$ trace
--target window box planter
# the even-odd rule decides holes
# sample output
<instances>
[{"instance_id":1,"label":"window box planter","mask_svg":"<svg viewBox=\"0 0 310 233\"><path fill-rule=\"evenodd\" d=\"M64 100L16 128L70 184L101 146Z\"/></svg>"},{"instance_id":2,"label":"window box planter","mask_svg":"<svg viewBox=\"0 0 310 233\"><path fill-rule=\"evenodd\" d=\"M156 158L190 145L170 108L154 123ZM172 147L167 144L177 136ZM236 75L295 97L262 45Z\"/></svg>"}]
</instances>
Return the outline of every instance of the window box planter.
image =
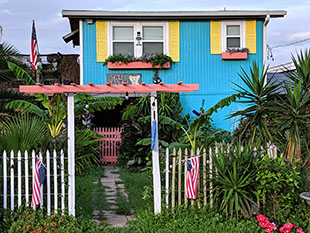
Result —
<instances>
[{"instance_id":1,"label":"window box planter","mask_svg":"<svg viewBox=\"0 0 310 233\"><path fill-rule=\"evenodd\" d=\"M117 62L113 62L115 63L109 62L107 63L108 67L108 69L147 69L162 68L166 69L170 68L170 62L166 62L162 67L159 65L157 65L153 67L151 63L144 62L138 61L134 62L129 62L126 64L127 63Z\"/></svg>"},{"instance_id":2,"label":"window box planter","mask_svg":"<svg viewBox=\"0 0 310 233\"><path fill-rule=\"evenodd\" d=\"M248 55L248 53L246 52L226 52L222 53L222 60L243 60L247 59Z\"/></svg>"}]
</instances>

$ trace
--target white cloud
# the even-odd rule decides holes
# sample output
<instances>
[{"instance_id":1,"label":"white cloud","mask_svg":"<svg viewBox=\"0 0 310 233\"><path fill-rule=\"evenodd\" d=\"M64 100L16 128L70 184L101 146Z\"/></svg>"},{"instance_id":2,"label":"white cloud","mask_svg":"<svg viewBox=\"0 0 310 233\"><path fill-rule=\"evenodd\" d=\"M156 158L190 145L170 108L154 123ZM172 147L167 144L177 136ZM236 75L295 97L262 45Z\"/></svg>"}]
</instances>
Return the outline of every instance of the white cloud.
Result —
<instances>
[{"instance_id":1,"label":"white cloud","mask_svg":"<svg viewBox=\"0 0 310 233\"><path fill-rule=\"evenodd\" d=\"M13 13L11 11L7 9L4 9L0 11L0 14L7 14L12 15Z\"/></svg>"}]
</instances>

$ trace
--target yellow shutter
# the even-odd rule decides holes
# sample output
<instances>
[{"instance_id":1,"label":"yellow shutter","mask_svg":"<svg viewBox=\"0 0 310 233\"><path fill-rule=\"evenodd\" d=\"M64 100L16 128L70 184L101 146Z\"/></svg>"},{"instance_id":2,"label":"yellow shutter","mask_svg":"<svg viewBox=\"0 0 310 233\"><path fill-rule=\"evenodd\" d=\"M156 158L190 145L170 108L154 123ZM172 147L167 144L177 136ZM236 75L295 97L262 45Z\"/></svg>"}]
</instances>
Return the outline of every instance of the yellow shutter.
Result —
<instances>
[{"instance_id":1,"label":"yellow shutter","mask_svg":"<svg viewBox=\"0 0 310 233\"><path fill-rule=\"evenodd\" d=\"M179 21L169 21L169 55L175 63L176 62L180 62L180 40L179 25Z\"/></svg>"},{"instance_id":2,"label":"yellow shutter","mask_svg":"<svg viewBox=\"0 0 310 233\"><path fill-rule=\"evenodd\" d=\"M255 54L256 52L256 20L246 20L246 46L249 50L249 53Z\"/></svg>"},{"instance_id":3,"label":"yellow shutter","mask_svg":"<svg viewBox=\"0 0 310 233\"><path fill-rule=\"evenodd\" d=\"M104 62L107 57L107 21L99 20L97 20L96 23L96 48L97 58L97 62Z\"/></svg>"},{"instance_id":4,"label":"yellow shutter","mask_svg":"<svg viewBox=\"0 0 310 233\"><path fill-rule=\"evenodd\" d=\"M210 40L211 50L211 54L221 54L222 50L221 45L221 21L211 21L210 24Z\"/></svg>"}]
</instances>

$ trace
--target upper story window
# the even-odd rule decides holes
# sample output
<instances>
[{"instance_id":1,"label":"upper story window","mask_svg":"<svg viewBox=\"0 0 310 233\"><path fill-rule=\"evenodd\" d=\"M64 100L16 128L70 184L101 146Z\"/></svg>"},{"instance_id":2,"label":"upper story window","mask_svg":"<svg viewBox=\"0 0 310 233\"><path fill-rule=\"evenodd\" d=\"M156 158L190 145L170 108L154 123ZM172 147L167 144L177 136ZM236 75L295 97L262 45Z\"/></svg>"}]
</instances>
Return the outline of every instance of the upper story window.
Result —
<instances>
[{"instance_id":1,"label":"upper story window","mask_svg":"<svg viewBox=\"0 0 310 233\"><path fill-rule=\"evenodd\" d=\"M110 38L109 47L109 55L116 55L121 54L124 56L129 56L140 57L144 55L161 54L159 53L168 54L168 29L167 22L160 23L140 22L129 23L115 22L110 22L109 27L109 40Z\"/></svg>"},{"instance_id":2,"label":"upper story window","mask_svg":"<svg viewBox=\"0 0 310 233\"><path fill-rule=\"evenodd\" d=\"M222 41L222 51L224 52L228 49L238 49L245 48L245 29L244 22L242 21L223 21L222 24L222 36L223 34Z\"/></svg>"}]
</instances>

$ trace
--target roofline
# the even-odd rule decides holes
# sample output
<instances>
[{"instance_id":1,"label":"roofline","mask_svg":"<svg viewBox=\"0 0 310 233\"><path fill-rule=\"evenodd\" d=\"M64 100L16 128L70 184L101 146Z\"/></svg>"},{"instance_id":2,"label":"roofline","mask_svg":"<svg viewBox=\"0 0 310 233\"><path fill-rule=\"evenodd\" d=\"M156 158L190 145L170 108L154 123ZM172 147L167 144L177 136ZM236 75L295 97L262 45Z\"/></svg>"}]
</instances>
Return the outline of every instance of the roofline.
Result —
<instances>
[{"instance_id":1,"label":"roofline","mask_svg":"<svg viewBox=\"0 0 310 233\"><path fill-rule=\"evenodd\" d=\"M266 11L235 11L231 10L217 11L101 11L79 10L62 10L62 16L64 17L82 19L90 18L111 19L123 19L127 20L132 19L147 19L151 20L154 19L164 19L162 20L171 19L216 19L214 18L222 19L229 18L227 19L236 18L264 18L268 15L273 18L278 17L283 17L288 13L282 10Z\"/></svg>"}]
</instances>

